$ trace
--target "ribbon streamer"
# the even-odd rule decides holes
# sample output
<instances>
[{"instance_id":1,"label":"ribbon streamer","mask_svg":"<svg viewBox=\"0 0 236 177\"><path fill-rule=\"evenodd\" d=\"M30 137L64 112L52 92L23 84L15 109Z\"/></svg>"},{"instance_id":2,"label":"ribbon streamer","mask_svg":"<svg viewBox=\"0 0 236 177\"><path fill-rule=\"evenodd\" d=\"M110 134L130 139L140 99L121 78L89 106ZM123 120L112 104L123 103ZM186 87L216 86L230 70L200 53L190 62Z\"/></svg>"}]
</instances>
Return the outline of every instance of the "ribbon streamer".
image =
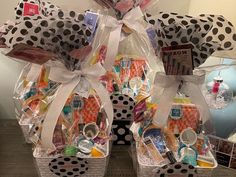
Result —
<instances>
[{"instance_id":1,"label":"ribbon streamer","mask_svg":"<svg viewBox=\"0 0 236 177\"><path fill-rule=\"evenodd\" d=\"M125 25L132 30L138 32L136 33L146 34L145 29L140 22L137 21L144 16L143 15L143 14L140 8L141 7L136 7L125 15L122 20L118 20L112 17L107 17L107 21L106 26L112 28L112 30L109 37L108 43L108 47L105 61L104 66L105 69L109 71L110 70L111 70L114 64L117 53L118 52L119 44L121 38L121 34L123 25Z\"/></svg>"},{"instance_id":2,"label":"ribbon streamer","mask_svg":"<svg viewBox=\"0 0 236 177\"><path fill-rule=\"evenodd\" d=\"M205 71L201 70L196 70L192 76L175 76L165 75L164 73L160 72L157 73L155 79L155 85L157 84L160 86L154 91L159 92L161 92L163 88L164 89L160 98L158 106L158 109L154 117L153 122L155 124L163 126L166 126L167 122L168 122L169 114L171 110L174 97L175 97L181 83L182 81L183 83L182 88L184 93L188 93L186 94L190 96L192 103L201 106L200 111L201 118L203 122L203 124L207 124L207 126L209 126L207 130L209 132L213 132L213 128L208 125L210 117L210 113L206 102L204 97L201 92L200 85L204 83L205 79Z\"/></svg>"},{"instance_id":3,"label":"ribbon streamer","mask_svg":"<svg viewBox=\"0 0 236 177\"><path fill-rule=\"evenodd\" d=\"M31 64L31 67L26 77L26 80L29 81L36 82L40 74L42 67L42 65L35 64Z\"/></svg>"},{"instance_id":4,"label":"ribbon streamer","mask_svg":"<svg viewBox=\"0 0 236 177\"><path fill-rule=\"evenodd\" d=\"M85 77L90 83L92 88L94 88L101 101L105 111L108 117L109 124L108 129L108 133L112 132L111 131L113 119L113 110L112 105L109 94L103 86L99 81L99 77L106 73L103 67L98 63L94 65L80 70L70 71L61 63L56 61L54 62L51 61L46 64L50 67L49 79L55 82L61 83L61 86L57 89L57 94L54 100L51 104L45 117L42 129L41 136L41 142L43 148L55 149L53 142L53 138L54 130L56 126L58 119L65 104L68 98L73 91L79 83L81 79L81 77ZM32 70L37 76L40 71L35 66Z\"/></svg>"}]
</instances>

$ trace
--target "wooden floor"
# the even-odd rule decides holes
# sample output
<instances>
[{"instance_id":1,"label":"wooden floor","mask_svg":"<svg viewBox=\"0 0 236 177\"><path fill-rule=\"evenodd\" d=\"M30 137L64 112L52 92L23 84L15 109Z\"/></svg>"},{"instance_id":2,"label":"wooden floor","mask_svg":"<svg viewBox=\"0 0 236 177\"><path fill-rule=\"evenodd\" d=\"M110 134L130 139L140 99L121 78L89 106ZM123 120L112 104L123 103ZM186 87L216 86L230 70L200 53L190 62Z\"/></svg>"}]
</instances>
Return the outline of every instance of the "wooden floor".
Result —
<instances>
[{"instance_id":1,"label":"wooden floor","mask_svg":"<svg viewBox=\"0 0 236 177\"><path fill-rule=\"evenodd\" d=\"M24 143L24 141L20 128L15 120L0 120L0 177L38 177L33 161L31 146ZM132 167L132 161L130 157L129 148L122 146L113 146L112 153L109 164L108 168L107 177L136 177L135 173ZM236 172L228 169L222 168L218 168L213 172L212 177L236 177Z\"/></svg>"}]
</instances>

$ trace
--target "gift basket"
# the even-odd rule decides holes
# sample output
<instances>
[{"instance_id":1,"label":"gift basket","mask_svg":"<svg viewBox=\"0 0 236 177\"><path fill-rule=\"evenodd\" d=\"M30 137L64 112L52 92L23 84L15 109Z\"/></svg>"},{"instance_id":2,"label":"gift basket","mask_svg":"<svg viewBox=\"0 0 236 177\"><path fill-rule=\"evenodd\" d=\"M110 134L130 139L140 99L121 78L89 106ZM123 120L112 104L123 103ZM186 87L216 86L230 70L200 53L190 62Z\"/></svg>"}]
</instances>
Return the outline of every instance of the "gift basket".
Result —
<instances>
[{"instance_id":1,"label":"gift basket","mask_svg":"<svg viewBox=\"0 0 236 177\"><path fill-rule=\"evenodd\" d=\"M151 81L149 77L151 72L150 64L156 62L152 59L155 58L154 52L149 42L148 37L145 31L145 26L148 24L144 21L142 12L139 7L135 7L125 14L121 20L117 20L116 18L109 16L106 19L106 23L102 31L97 33L97 42L99 45L90 62L92 64L100 62L108 72L105 76L101 78L101 81L110 93L110 97L113 104L114 113L113 130L113 144L125 145L129 145L132 138L129 129L130 125L133 120L133 113L134 104L148 93L150 89Z\"/></svg>"},{"instance_id":2,"label":"gift basket","mask_svg":"<svg viewBox=\"0 0 236 177\"><path fill-rule=\"evenodd\" d=\"M89 55L94 50L93 46L97 30L99 31L99 26L104 23L103 16L97 13L89 11L83 13L79 13L72 11L64 11L57 7L52 13L42 14L35 13L18 18L14 27L4 32L1 37L1 41L3 46L11 51L5 54L10 57L34 63L25 67L16 86L15 93L15 97L22 113L22 120L30 124L29 139L35 144L34 155L40 176L44 177L61 176L104 176L106 171L111 146L110 142L111 128L113 120L113 109L109 94L99 80L106 72L100 63L92 65L88 65ZM39 5L25 1L19 4L20 9L23 3L24 9L29 5L41 9ZM45 2L41 1L36 1L43 4L45 8Z\"/></svg>"},{"instance_id":3,"label":"gift basket","mask_svg":"<svg viewBox=\"0 0 236 177\"><path fill-rule=\"evenodd\" d=\"M204 98L202 95L201 99L196 100L193 93L199 96L200 92L197 85L204 83L204 72L195 72L194 78L195 77L202 81L199 83L191 83L191 86L182 86L190 92L188 92L191 99L194 104L185 100L180 103L179 98L172 104L173 100L178 90L179 85L182 81L176 81L174 77L165 75L164 73L158 73L156 77L155 84L159 83L160 87L164 88L163 95L156 107L147 105L153 104L145 100L135 106L139 107L143 105L141 110L145 114L140 116L132 127L132 131L135 132L137 155L137 172L138 176L148 176L156 174L157 176L163 174L167 175L173 173L181 174L187 176L189 175L210 176L213 169L217 167L217 163L211 150L211 146L208 137L206 136L209 132L203 130L212 131L212 128L209 119L209 110L203 108L204 102ZM180 78L186 82L192 82L192 76L183 76ZM178 83L175 87L174 92L172 89L174 81ZM161 91L160 89L156 91Z\"/></svg>"},{"instance_id":4,"label":"gift basket","mask_svg":"<svg viewBox=\"0 0 236 177\"><path fill-rule=\"evenodd\" d=\"M232 50L234 46L234 29L228 21L222 16L208 15L201 15L196 18L189 16L182 16L175 13L161 13L156 16L147 15L146 20L151 24L147 31L148 35L158 57L162 60L165 73L161 72L157 72L153 90L153 100L144 99L135 106L135 112L137 116L134 123L131 127L136 142L134 154L134 164L137 171L137 176L167 176L172 174L184 176L210 176L213 169L217 167L217 163L212 152L212 147L207 136L214 132L210 118L208 106L201 92L200 86L205 82L205 71L196 69L200 65L205 62L208 57L217 50ZM215 34L224 35L224 38L217 38ZM226 32L224 28L230 28L230 32Z\"/></svg>"}]
</instances>

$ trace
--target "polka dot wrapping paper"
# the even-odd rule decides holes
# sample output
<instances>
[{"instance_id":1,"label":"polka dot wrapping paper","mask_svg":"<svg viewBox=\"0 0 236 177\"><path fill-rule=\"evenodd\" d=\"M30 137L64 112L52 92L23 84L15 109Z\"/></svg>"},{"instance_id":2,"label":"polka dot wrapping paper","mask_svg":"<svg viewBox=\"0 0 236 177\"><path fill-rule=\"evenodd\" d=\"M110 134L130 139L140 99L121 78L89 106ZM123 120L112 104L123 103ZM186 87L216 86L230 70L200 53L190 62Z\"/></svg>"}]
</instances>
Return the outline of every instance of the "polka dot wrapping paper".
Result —
<instances>
[{"instance_id":1,"label":"polka dot wrapping paper","mask_svg":"<svg viewBox=\"0 0 236 177\"><path fill-rule=\"evenodd\" d=\"M23 17L28 16L40 15L46 17L53 14L53 12L57 12L60 8L54 5L49 2L46 2L42 0L21 0L17 5L17 7L15 7L16 18L16 22L8 21L0 28L0 36L1 38L2 34L6 34L16 25L20 23ZM0 39L1 43L4 44L5 40L6 39Z\"/></svg>"},{"instance_id":2,"label":"polka dot wrapping paper","mask_svg":"<svg viewBox=\"0 0 236 177\"><path fill-rule=\"evenodd\" d=\"M192 165L181 163L173 163L175 164L167 165L166 165L154 171L156 171L156 172L154 176L157 177L168 177L173 176L190 177L197 177L198 175L198 171L197 173L196 167L195 169Z\"/></svg>"},{"instance_id":3,"label":"polka dot wrapping paper","mask_svg":"<svg viewBox=\"0 0 236 177\"><path fill-rule=\"evenodd\" d=\"M60 8L51 3L52 2L41 0L21 0L17 5L17 7L15 9L16 15L16 19L20 19L22 16L37 15L49 16L53 14L53 12L57 12Z\"/></svg>"},{"instance_id":4,"label":"polka dot wrapping paper","mask_svg":"<svg viewBox=\"0 0 236 177\"><path fill-rule=\"evenodd\" d=\"M52 160L49 164L50 171L56 175L57 176L65 176L70 177L81 176L85 174L89 169L89 165L87 160L79 158L71 156L72 157L59 157Z\"/></svg>"},{"instance_id":5,"label":"polka dot wrapping paper","mask_svg":"<svg viewBox=\"0 0 236 177\"><path fill-rule=\"evenodd\" d=\"M30 16L29 15L25 16L24 15L20 16L23 12L22 11L25 1L19 4L16 11L17 15L17 19L16 23L14 27L8 26L8 31L2 35L1 41L6 44L6 46L12 49L19 44L25 44L30 46L39 48L56 54L66 66L70 70L79 69L80 65L80 60L82 60L86 57L76 58L70 55L72 51L80 49L81 50L92 43L92 41L96 28L97 24L98 16L93 16L93 22L96 22L91 26L88 22L88 18L89 12L83 13L78 13L74 11L64 11L49 3L41 1L35 1L34 4L39 6L40 12L34 15Z\"/></svg>"},{"instance_id":6,"label":"polka dot wrapping paper","mask_svg":"<svg viewBox=\"0 0 236 177\"><path fill-rule=\"evenodd\" d=\"M213 15L203 14L197 17L188 16L188 15L183 16L176 13L165 13L161 12L158 16L152 16L146 13L146 18L147 22L153 25L149 30L148 34L157 55L159 55L162 47L175 46L177 45L192 44L193 48L192 50L194 65L194 67L197 67L205 62L209 56L210 56L216 51L227 50L231 50L234 48L236 41L236 35L235 30L231 22L230 22L220 15Z\"/></svg>"}]
</instances>

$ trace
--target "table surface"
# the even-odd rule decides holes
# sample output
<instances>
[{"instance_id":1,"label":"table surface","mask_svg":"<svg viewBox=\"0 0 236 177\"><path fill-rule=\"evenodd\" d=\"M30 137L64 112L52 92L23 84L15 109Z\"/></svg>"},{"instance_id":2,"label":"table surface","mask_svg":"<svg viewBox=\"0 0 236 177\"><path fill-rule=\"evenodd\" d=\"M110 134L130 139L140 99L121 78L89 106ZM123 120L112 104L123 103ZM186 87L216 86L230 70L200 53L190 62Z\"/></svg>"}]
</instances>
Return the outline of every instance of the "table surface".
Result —
<instances>
[{"instance_id":1,"label":"table surface","mask_svg":"<svg viewBox=\"0 0 236 177\"><path fill-rule=\"evenodd\" d=\"M0 120L0 177L38 177L37 172L34 166L32 154L32 149L31 145L24 143L24 139L21 132L20 128L16 120ZM132 160L130 154L130 146L113 146L106 177L136 177L135 173L132 167L133 167ZM227 169L222 167L219 167L213 171L212 177L236 177L236 170Z\"/></svg>"}]
</instances>

